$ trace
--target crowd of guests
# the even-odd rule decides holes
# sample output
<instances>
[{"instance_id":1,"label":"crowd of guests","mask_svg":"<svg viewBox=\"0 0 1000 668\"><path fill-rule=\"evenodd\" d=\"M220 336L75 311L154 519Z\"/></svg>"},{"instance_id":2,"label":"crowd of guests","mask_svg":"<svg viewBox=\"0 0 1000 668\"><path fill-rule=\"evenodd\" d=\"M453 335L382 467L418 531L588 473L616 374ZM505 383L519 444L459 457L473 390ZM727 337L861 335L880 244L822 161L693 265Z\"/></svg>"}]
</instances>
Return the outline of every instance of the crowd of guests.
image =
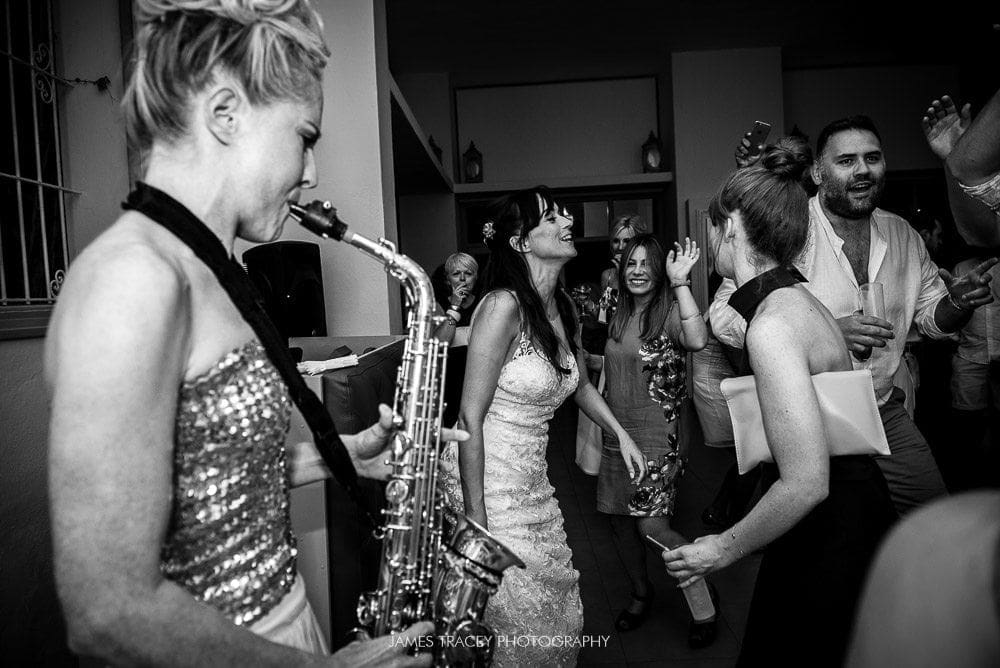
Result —
<instances>
[{"instance_id":1,"label":"crowd of guests","mask_svg":"<svg viewBox=\"0 0 1000 668\"><path fill-rule=\"evenodd\" d=\"M667 570L679 580L693 612L688 642L698 648L713 642L716 592L703 578L754 551L764 550L739 664L781 661L840 665L844 660L865 576L883 538L897 520L949 492L930 447L912 418L916 383L907 345L910 330L930 339L956 340L953 409L969 413L955 422L963 441L955 447L979 452L980 459L968 462L992 482L993 469L984 465L994 453L995 426L988 425L987 403L996 402L996 366L990 364L990 332L999 325L990 273L997 260L984 248L951 270L934 264L944 227L938 218L919 226L878 207L885 186L886 161L878 129L868 117L856 116L833 121L818 136L815 157L803 137L784 137L773 146L750 147L745 140L736 148L737 165L710 204L710 258L721 283L704 317L691 295L689 274L701 253L688 239L667 253L636 215L621 216L609 230L611 266L601 274L599 290L575 289L577 318L607 325L602 350L592 350L578 366L603 373L603 396L618 424L605 432L598 477L596 508L607 516L632 592L614 623L621 633L643 624L654 594L647 575L647 546L660 545ZM677 446L680 408L687 397L687 352L694 352L691 385L706 445L733 448L732 424L719 386L726 377L754 374L768 444L774 461L740 476L735 461L704 521L722 532L690 542L669 526L685 462ZM871 375L867 400L879 417L890 455L859 450L832 455L813 376L859 369ZM939 146L942 126L961 116L947 98L930 109L924 123L930 147ZM535 330L529 322L511 330L506 346L488 345L491 364L518 359L517 338ZM498 246L493 235L534 233L531 215L512 230L490 219L485 240L493 263ZM861 295L865 285L879 283L885 304L878 314L865 313ZM512 195L537 198L537 218L563 215L546 190ZM633 444L638 447L655 484L636 480L631 469ZM467 475L476 479L511 479L510 473L477 464ZM485 295L503 284L495 275L482 286ZM474 392L482 377L478 369L464 387ZM482 351L472 350L467 368L471 374ZM473 324L470 342L474 348L481 331ZM956 478L947 485L958 490L964 482ZM619 426L632 442L620 443ZM516 248L513 236L499 248ZM591 389L585 373L578 386ZM516 433L514 419L503 433ZM531 268L533 251L522 257Z\"/></svg>"},{"instance_id":2,"label":"crowd of guests","mask_svg":"<svg viewBox=\"0 0 1000 668\"><path fill-rule=\"evenodd\" d=\"M705 578L756 551L763 551L739 664L899 665L901 657L941 657L963 631L970 662L998 658L996 620L997 496L988 492L931 505L948 492L930 449L907 410L900 377L910 327L931 338L957 337L954 410L977 414L996 401L996 312L988 252L951 269L935 266L922 235L900 216L878 208L887 172L881 136L870 118L856 116L834 121L819 134L814 155L801 137L783 137L774 146L737 148L738 169L724 176L709 206L707 250L687 239L666 246L633 216L617 221L611 233L612 267L602 275L598 298L576 305L560 278L576 254L572 216L544 186L513 193L495 203L481 234L490 256L482 269L468 254L451 255L444 264L437 335L465 349L454 416L444 416L442 474L448 502L518 554L526 568L508 570L484 617L497 634L564 638L580 635L585 615L561 513L546 471L549 420L569 396L604 433L595 504L608 519L632 590L614 624L622 634L643 624L653 597L648 569L662 567L676 579L691 609L690 645L701 648L714 640L719 594ZM337 435L309 392L231 255L235 240L270 241L280 236L290 203L318 182L312 150L321 126L321 76L328 56L318 15L303 1L137 0L137 59L124 100L130 139L147 154L145 174L117 220L75 260L55 311L46 344L46 371L53 393L49 457L56 579L73 649L112 664L429 665L432 657L393 637L356 640L330 655L304 592L291 525L285 437L294 403L307 418L332 474L350 493L358 475L385 480L394 415L384 406L379 421L359 434ZM671 525L685 459L677 446L690 382L707 443L726 448L733 440L721 379L752 374L769 455L748 484L735 468L708 519L721 530L691 542ZM972 245L1000 245L1000 93L974 119L946 97L933 101L922 121L930 147L944 161L957 228ZM878 413L891 455L875 456L866 443L832 446L817 376L860 373L871 380L851 400ZM495 665L574 665L578 646L555 642L497 646ZM710 305L698 305L691 292L691 271L706 260L723 280ZM608 327L602 351L582 346L581 319L589 316ZM878 315L864 312L860 287L881 283L885 305ZM403 642L434 631L424 621L404 631ZM984 419L965 436L997 438ZM605 374L603 393L591 383L587 369ZM925 611L939 603L949 622Z\"/></svg>"}]
</instances>

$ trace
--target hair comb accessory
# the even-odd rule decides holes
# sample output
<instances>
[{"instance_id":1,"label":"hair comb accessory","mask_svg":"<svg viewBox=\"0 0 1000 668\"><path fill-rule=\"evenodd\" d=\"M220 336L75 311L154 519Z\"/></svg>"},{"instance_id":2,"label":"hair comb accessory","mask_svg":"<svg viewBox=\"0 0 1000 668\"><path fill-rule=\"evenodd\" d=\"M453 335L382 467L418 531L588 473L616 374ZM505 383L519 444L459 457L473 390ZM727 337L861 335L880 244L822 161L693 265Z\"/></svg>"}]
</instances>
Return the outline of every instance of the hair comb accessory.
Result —
<instances>
[{"instance_id":1,"label":"hair comb accessory","mask_svg":"<svg viewBox=\"0 0 1000 668\"><path fill-rule=\"evenodd\" d=\"M483 225L482 230L482 236L485 242L493 239L496 232L494 224L492 220L489 220Z\"/></svg>"}]
</instances>

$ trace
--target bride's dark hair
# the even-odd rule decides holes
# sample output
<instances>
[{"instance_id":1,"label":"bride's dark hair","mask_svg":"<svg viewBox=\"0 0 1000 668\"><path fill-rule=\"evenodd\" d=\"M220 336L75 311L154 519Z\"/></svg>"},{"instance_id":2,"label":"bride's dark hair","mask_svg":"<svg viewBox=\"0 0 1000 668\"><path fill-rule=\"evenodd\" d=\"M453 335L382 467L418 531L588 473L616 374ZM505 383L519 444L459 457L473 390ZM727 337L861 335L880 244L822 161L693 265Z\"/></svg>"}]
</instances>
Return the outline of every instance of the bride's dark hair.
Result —
<instances>
[{"instance_id":1,"label":"bride's dark hair","mask_svg":"<svg viewBox=\"0 0 1000 668\"><path fill-rule=\"evenodd\" d=\"M516 295L525 333L539 342L541 352L558 372L568 375L572 369L560 365L559 342L556 333L548 319L543 303L531 279L527 263L523 255L511 247L510 239L515 238L520 242L525 241L530 231L535 228L546 214L555 210L557 206L548 188L539 186L510 194L491 204L487 231L483 240L490 250L489 259L483 274L484 293L495 290L509 290ZM556 289L555 300L571 351L575 355L577 351L575 342L576 322L572 301L560 282Z\"/></svg>"}]
</instances>

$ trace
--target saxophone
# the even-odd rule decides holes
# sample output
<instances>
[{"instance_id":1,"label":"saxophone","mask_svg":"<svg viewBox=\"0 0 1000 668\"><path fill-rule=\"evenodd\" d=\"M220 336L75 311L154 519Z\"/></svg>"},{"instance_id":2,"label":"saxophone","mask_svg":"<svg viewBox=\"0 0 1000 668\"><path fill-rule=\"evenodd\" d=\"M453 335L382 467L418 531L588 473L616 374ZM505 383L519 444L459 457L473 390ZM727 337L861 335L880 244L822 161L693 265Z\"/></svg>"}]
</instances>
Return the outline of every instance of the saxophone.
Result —
<instances>
[{"instance_id":1,"label":"saxophone","mask_svg":"<svg viewBox=\"0 0 1000 668\"><path fill-rule=\"evenodd\" d=\"M448 507L438 481L441 419L448 344L433 337L433 330L442 319L434 314L435 302L431 283L426 271L383 238L376 242L350 231L329 202L315 201L305 206L290 204L291 215L305 227L320 236L347 242L383 263L386 271L403 285L408 309L408 333L394 395L394 436L388 461L392 469L385 491L384 524L375 533L383 542L377 590L361 594L357 609L360 631L369 636L393 635L422 620L435 622L434 666L488 666L496 644L495 634L482 621L485 607L502 580L502 571L511 566L525 567L521 560L480 525Z\"/></svg>"}]
</instances>

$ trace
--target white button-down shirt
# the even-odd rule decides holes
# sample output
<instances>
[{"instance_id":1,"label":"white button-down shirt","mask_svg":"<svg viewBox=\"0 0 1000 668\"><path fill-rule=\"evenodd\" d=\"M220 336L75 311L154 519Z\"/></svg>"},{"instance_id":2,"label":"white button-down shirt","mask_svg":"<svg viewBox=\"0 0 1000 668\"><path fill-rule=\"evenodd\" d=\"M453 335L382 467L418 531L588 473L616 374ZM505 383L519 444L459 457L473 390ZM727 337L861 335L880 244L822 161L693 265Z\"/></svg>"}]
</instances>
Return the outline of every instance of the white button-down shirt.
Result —
<instances>
[{"instance_id":1,"label":"white button-down shirt","mask_svg":"<svg viewBox=\"0 0 1000 668\"><path fill-rule=\"evenodd\" d=\"M871 357L862 363L852 357L855 368L871 368L876 393L880 406L887 401L893 389L892 380L900 364L911 323L915 324L920 332L932 338L950 338L937 324L933 316L938 302L947 295L946 286L938 274L938 268L930 259L922 238L902 217L877 208L870 217L871 232L868 268L869 281L883 284L887 320L893 325L894 339L887 340L884 348L874 348ZM844 241L835 233L816 196L809 202L810 228L805 250L796 265L808 281L804 286L839 319L862 310L859 286L849 261L842 249ZM733 280L725 279L717 292L709 310L712 329L717 339L731 346L742 348L747 323L728 303L729 296L737 289Z\"/></svg>"}]
</instances>

